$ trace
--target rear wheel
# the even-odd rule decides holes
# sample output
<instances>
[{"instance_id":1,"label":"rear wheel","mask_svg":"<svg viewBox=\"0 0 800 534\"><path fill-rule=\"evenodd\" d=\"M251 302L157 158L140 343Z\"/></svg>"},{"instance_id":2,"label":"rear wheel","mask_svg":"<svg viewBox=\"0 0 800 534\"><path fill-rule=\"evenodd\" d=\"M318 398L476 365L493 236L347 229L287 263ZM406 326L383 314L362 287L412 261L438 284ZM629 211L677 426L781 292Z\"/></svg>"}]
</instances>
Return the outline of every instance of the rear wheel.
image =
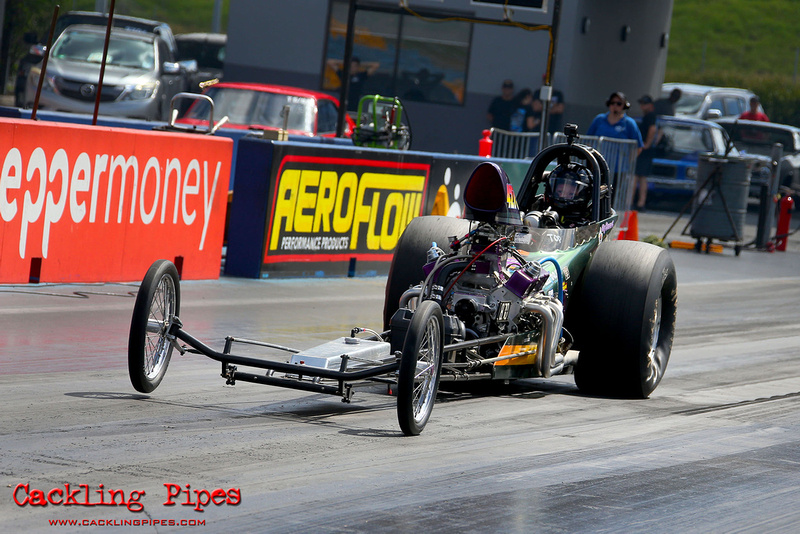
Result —
<instances>
[{"instance_id":1,"label":"rear wheel","mask_svg":"<svg viewBox=\"0 0 800 534\"><path fill-rule=\"evenodd\" d=\"M425 278L422 268L427 262L427 253L434 242L447 253L450 236L462 236L469 232L470 225L469 221L452 217L436 216L424 216L412 219L397 243L387 279L384 310L384 328L388 329L392 317L399 307L399 301L402 294L412 286L421 282Z\"/></svg>"},{"instance_id":2,"label":"rear wheel","mask_svg":"<svg viewBox=\"0 0 800 534\"><path fill-rule=\"evenodd\" d=\"M677 282L675 267L667 250L646 243L631 241L613 241L602 244L594 255L586 271L577 301L579 320L580 351L575 373L576 384L582 392L619 397L647 398L662 380L670 355L676 322Z\"/></svg>"},{"instance_id":3,"label":"rear wheel","mask_svg":"<svg viewBox=\"0 0 800 534\"><path fill-rule=\"evenodd\" d=\"M153 391L161 382L168 366L173 347L167 335L174 320L179 315L180 301L179 276L175 265L166 260L158 260L151 265L144 278L136 297L129 335L128 354L128 364L131 383L136 390L146 394Z\"/></svg>"},{"instance_id":4,"label":"rear wheel","mask_svg":"<svg viewBox=\"0 0 800 534\"><path fill-rule=\"evenodd\" d=\"M405 435L417 435L422 432L432 412L438 387L441 372L443 345L443 317L439 304L428 300L422 302L413 315L404 343L398 377L397 400L397 409L399 425Z\"/></svg>"}]
</instances>

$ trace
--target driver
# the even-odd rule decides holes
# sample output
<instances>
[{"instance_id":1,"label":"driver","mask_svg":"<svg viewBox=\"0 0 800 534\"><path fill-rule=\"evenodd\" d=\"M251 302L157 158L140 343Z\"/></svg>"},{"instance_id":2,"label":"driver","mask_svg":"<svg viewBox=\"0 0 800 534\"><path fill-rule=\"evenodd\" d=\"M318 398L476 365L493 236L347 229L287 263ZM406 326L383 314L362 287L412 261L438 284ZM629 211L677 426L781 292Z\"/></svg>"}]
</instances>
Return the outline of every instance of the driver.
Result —
<instances>
[{"instance_id":1,"label":"driver","mask_svg":"<svg viewBox=\"0 0 800 534\"><path fill-rule=\"evenodd\" d=\"M585 166L575 163L558 164L546 177L544 194L537 197L530 216L538 218L533 212L540 212L544 214L546 219L555 219L556 224L561 227L573 227L585 224L591 220L592 192L593 177L590 170Z\"/></svg>"},{"instance_id":2,"label":"driver","mask_svg":"<svg viewBox=\"0 0 800 534\"><path fill-rule=\"evenodd\" d=\"M574 199L578 190L578 184L574 180L560 179L555 181L554 192L554 197L564 199Z\"/></svg>"}]
</instances>

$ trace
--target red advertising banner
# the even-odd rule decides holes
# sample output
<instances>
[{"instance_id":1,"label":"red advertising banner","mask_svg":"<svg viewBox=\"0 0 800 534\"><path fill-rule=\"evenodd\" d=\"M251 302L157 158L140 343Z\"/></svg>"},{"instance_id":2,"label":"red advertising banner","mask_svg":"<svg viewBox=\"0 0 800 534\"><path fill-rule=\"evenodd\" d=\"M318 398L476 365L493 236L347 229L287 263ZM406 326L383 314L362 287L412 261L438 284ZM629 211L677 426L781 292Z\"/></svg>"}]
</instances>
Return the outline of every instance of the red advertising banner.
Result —
<instances>
[{"instance_id":1,"label":"red advertising banner","mask_svg":"<svg viewBox=\"0 0 800 534\"><path fill-rule=\"evenodd\" d=\"M219 276L233 141L229 139L178 133L0 119L0 283L55 282L104 282L140 280L153 260L163 258L178 262L183 279L213 279Z\"/></svg>"}]
</instances>

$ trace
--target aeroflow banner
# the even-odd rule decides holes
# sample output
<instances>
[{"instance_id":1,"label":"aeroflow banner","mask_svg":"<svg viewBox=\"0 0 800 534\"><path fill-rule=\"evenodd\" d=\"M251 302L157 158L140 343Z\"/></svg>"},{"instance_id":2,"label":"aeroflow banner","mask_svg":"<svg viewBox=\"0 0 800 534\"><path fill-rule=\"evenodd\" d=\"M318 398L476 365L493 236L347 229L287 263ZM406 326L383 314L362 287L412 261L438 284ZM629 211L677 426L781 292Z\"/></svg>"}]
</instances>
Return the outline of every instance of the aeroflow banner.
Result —
<instances>
[{"instance_id":1,"label":"aeroflow banner","mask_svg":"<svg viewBox=\"0 0 800 534\"><path fill-rule=\"evenodd\" d=\"M163 257L181 263L183 279L218 278L232 150L231 139L183 134L3 119L0 123L0 283L24 283L34 276L43 282L139 281L152 261Z\"/></svg>"},{"instance_id":2,"label":"aeroflow banner","mask_svg":"<svg viewBox=\"0 0 800 534\"><path fill-rule=\"evenodd\" d=\"M426 161L394 161L354 157L346 158L301 154L284 155L277 170L264 264L297 261L346 261L351 258L370 261L391 261L394 249L401 234L411 219L421 214L429 178L430 164Z\"/></svg>"}]
</instances>

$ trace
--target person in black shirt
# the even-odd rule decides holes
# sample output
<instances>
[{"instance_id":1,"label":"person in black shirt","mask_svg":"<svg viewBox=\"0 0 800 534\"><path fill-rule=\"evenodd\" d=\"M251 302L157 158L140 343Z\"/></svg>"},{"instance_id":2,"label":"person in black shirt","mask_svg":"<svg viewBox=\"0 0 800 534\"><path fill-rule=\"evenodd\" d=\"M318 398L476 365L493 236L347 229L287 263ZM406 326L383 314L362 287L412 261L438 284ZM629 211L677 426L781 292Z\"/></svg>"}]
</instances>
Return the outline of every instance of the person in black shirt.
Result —
<instances>
[{"instance_id":1,"label":"person in black shirt","mask_svg":"<svg viewBox=\"0 0 800 534\"><path fill-rule=\"evenodd\" d=\"M675 106L682 95L682 90L676 87L672 89L669 97L664 98L660 98L654 102L654 111L656 115L664 115L675 116Z\"/></svg>"},{"instance_id":2,"label":"person in black shirt","mask_svg":"<svg viewBox=\"0 0 800 534\"><path fill-rule=\"evenodd\" d=\"M523 88L515 97L515 103L514 110L511 116L510 125L510 131L517 132L530 132L535 131L534 127L539 123L534 122L534 113L532 108L533 94L532 90L528 88Z\"/></svg>"},{"instance_id":3,"label":"person in black shirt","mask_svg":"<svg viewBox=\"0 0 800 534\"><path fill-rule=\"evenodd\" d=\"M644 95L638 101L642 110L643 114L639 127L643 142L642 152L637 156L635 175L636 173L636 182L638 189L638 195L636 201L636 211L645 211L647 189L647 178L651 171L654 152L654 148L657 136L657 126L656 124L657 116L654 110L654 102L650 95Z\"/></svg>"},{"instance_id":4,"label":"person in black shirt","mask_svg":"<svg viewBox=\"0 0 800 534\"><path fill-rule=\"evenodd\" d=\"M508 79L503 82L501 95L494 98L489 107L487 114L488 121L492 127L504 130L510 130L511 122L511 117L516 108L516 101L514 97L514 85L512 80Z\"/></svg>"}]
</instances>

